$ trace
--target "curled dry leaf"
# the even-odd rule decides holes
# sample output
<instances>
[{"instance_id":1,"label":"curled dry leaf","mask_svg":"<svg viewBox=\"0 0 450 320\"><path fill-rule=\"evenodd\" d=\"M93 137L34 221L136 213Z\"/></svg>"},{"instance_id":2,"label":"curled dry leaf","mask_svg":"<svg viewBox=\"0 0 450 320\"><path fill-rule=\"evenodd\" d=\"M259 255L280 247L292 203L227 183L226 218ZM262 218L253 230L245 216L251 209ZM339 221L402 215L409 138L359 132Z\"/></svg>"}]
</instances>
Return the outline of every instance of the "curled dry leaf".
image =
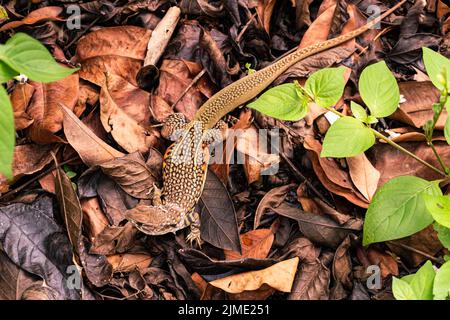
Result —
<instances>
[{"instance_id":1,"label":"curled dry leaf","mask_svg":"<svg viewBox=\"0 0 450 320\"><path fill-rule=\"evenodd\" d=\"M124 156L124 154L105 143L99 138L84 124L79 120L71 110L64 106L62 106L63 114L64 115L63 119L65 136L70 144L77 152L84 163L90 166L97 165L115 158Z\"/></svg>"},{"instance_id":2,"label":"curled dry leaf","mask_svg":"<svg viewBox=\"0 0 450 320\"><path fill-rule=\"evenodd\" d=\"M69 110L73 110L78 100L78 74L73 74L63 79L49 83L45 83L31 82L35 90L30 103L27 109L27 113L32 117L34 121L28 129L28 134L33 141L39 143L43 144L55 142L61 142L60 138L53 134L62 129L63 121L63 114L58 104L64 104Z\"/></svg>"},{"instance_id":3,"label":"curled dry leaf","mask_svg":"<svg viewBox=\"0 0 450 320\"><path fill-rule=\"evenodd\" d=\"M160 70L160 74L159 85L157 91L157 95L159 96L169 104L172 105L180 98L185 90L191 83L193 79L202 69L199 64L183 60L163 60ZM184 114L188 120L192 120L193 116L204 100L204 96L200 90L202 87L196 82L184 95L175 107L175 110Z\"/></svg>"},{"instance_id":4,"label":"curled dry leaf","mask_svg":"<svg viewBox=\"0 0 450 320\"><path fill-rule=\"evenodd\" d=\"M290 184L275 188L266 193L259 203L255 213L254 229L257 229L260 224L262 215L268 210L273 210L274 207L277 207L285 200L287 193L296 186L294 184Z\"/></svg>"},{"instance_id":5,"label":"curled dry leaf","mask_svg":"<svg viewBox=\"0 0 450 320\"><path fill-rule=\"evenodd\" d=\"M291 290L295 275L297 271L297 267L299 260L297 257L277 263L272 266L262 270L246 272L229 276L209 282L210 284L223 290L229 293L240 293L244 291L251 291L259 289L264 283L275 289L282 292L290 292Z\"/></svg>"},{"instance_id":6,"label":"curled dry leaf","mask_svg":"<svg viewBox=\"0 0 450 320\"><path fill-rule=\"evenodd\" d=\"M135 86L137 86L136 79L136 75L142 65L151 31L146 29L133 26L121 26L119 27L113 27L103 28L90 33L80 39L77 46L76 61L81 64L80 77L97 85L102 86L105 80L105 73L108 72L122 77Z\"/></svg>"},{"instance_id":7,"label":"curled dry leaf","mask_svg":"<svg viewBox=\"0 0 450 320\"><path fill-rule=\"evenodd\" d=\"M135 198L144 199L151 199L152 195L151 190L156 181L155 175L146 164L140 153L134 152L123 157L114 159L110 161L100 164L100 167L105 174L109 176L126 192Z\"/></svg>"},{"instance_id":8,"label":"curled dry leaf","mask_svg":"<svg viewBox=\"0 0 450 320\"><path fill-rule=\"evenodd\" d=\"M21 20L17 21L13 21L5 24L0 28L0 32L12 29L19 27L23 25L30 25L46 20L63 20L59 16L63 11L63 7L53 6L47 6L38 9L31 12L25 17Z\"/></svg>"},{"instance_id":9,"label":"curled dry leaf","mask_svg":"<svg viewBox=\"0 0 450 320\"><path fill-rule=\"evenodd\" d=\"M352 264L350 256L349 250L351 243L349 235L344 240L339 246L336 251L333 260L332 267L332 271L333 277L337 286L337 282L338 283L347 289L352 289L353 284L352 277Z\"/></svg>"},{"instance_id":10,"label":"curled dry leaf","mask_svg":"<svg viewBox=\"0 0 450 320\"><path fill-rule=\"evenodd\" d=\"M110 94L108 86L108 80L102 88L100 95L101 112L100 117L102 123L105 130L112 135L115 141L125 150L130 153L138 151L142 153L146 153L150 147L156 143L156 137L150 135L150 133L135 120L119 107L113 99ZM108 72L106 76L107 80L110 77Z\"/></svg>"},{"instance_id":11,"label":"curled dry leaf","mask_svg":"<svg viewBox=\"0 0 450 320\"><path fill-rule=\"evenodd\" d=\"M277 207L272 209L277 213L281 215L298 221L300 231L310 240L315 243L332 248L337 248L347 235L352 232L357 232L361 230L362 226L362 221L354 219L352 219L342 226L325 216L305 212L284 202Z\"/></svg>"},{"instance_id":12,"label":"curled dry leaf","mask_svg":"<svg viewBox=\"0 0 450 320\"><path fill-rule=\"evenodd\" d=\"M23 84L19 83L11 94L10 99L14 110L15 128L17 130L22 130L28 127L33 123L33 119L26 111L27 108L30 102L35 89L31 84L27 83Z\"/></svg>"},{"instance_id":13,"label":"curled dry leaf","mask_svg":"<svg viewBox=\"0 0 450 320\"><path fill-rule=\"evenodd\" d=\"M377 170L375 168L363 153L355 157L347 158L347 162L349 169L350 176L353 182L358 189L365 198L370 202L377 189L379 178L380 180L380 172Z\"/></svg>"},{"instance_id":14,"label":"curled dry leaf","mask_svg":"<svg viewBox=\"0 0 450 320\"><path fill-rule=\"evenodd\" d=\"M237 252L229 250L224 250L225 256L227 260L234 260L249 257L253 258L262 259L266 258L271 248L274 239L274 235L270 229L259 229L255 230L252 230L244 234L240 235L241 242L242 246L242 255Z\"/></svg>"},{"instance_id":15,"label":"curled dry leaf","mask_svg":"<svg viewBox=\"0 0 450 320\"><path fill-rule=\"evenodd\" d=\"M128 253L124 254L111 255L107 257L108 261L112 266L114 272L130 272L137 269L144 269L148 267L152 261L152 257L150 255L143 253Z\"/></svg>"},{"instance_id":16,"label":"curled dry leaf","mask_svg":"<svg viewBox=\"0 0 450 320\"><path fill-rule=\"evenodd\" d=\"M321 147L320 143L312 137L306 135L304 143L305 148L312 151L309 154L313 167L314 171L319 179L326 189L345 198L354 204L364 208L368 208L368 202L360 192L352 184L349 174L341 169L333 159L323 158L320 157Z\"/></svg>"}]
</instances>

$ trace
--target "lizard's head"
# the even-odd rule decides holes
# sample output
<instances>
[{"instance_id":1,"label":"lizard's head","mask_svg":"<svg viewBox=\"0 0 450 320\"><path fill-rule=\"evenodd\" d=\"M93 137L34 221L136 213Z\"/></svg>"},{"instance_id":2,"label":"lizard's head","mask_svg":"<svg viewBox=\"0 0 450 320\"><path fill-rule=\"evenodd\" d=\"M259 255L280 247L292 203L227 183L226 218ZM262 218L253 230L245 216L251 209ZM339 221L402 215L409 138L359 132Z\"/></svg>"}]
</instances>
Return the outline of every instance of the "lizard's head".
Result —
<instances>
[{"instance_id":1,"label":"lizard's head","mask_svg":"<svg viewBox=\"0 0 450 320\"><path fill-rule=\"evenodd\" d=\"M135 208L128 210L125 214L126 219L133 223L136 228L142 232L151 235L159 235L171 232L175 232L187 226L190 223L183 217L186 217L186 210L175 204L169 204L154 206L139 204Z\"/></svg>"},{"instance_id":2,"label":"lizard's head","mask_svg":"<svg viewBox=\"0 0 450 320\"><path fill-rule=\"evenodd\" d=\"M161 130L161 135L165 138L172 141L177 141L182 134L185 128L187 122L185 116L181 113L174 113L170 115L169 115L164 122L163 126Z\"/></svg>"}]
</instances>

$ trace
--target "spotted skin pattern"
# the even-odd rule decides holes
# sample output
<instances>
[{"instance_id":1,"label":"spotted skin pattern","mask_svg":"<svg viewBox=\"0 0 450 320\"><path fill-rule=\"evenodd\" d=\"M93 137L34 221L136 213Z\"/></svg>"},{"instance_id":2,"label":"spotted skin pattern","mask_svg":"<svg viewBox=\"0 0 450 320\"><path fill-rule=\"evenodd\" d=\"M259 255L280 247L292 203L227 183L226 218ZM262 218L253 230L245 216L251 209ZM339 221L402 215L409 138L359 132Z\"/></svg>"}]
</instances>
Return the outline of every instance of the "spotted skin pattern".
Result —
<instances>
[{"instance_id":1,"label":"spotted skin pattern","mask_svg":"<svg viewBox=\"0 0 450 320\"><path fill-rule=\"evenodd\" d=\"M166 122L163 133L172 132L177 129L185 128L183 135L167 151L164 157L163 172L163 187L161 204L153 208L160 213L147 216L140 221L133 220L139 229L149 234L163 234L176 231L190 225L192 230L187 239L191 241L200 243L199 216L193 210L202 193L207 171L208 153L205 143L206 132L217 124L219 120L232 110L257 96L279 76L292 65L308 57L343 43L367 31L406 2L403 0L396 5L365 25L353 31L338 37L296 51L265 68L249 75L229 85L212 96L197 112L192 122L186 125L182 119L176 114Z\"/></svg>"}]
</instances>

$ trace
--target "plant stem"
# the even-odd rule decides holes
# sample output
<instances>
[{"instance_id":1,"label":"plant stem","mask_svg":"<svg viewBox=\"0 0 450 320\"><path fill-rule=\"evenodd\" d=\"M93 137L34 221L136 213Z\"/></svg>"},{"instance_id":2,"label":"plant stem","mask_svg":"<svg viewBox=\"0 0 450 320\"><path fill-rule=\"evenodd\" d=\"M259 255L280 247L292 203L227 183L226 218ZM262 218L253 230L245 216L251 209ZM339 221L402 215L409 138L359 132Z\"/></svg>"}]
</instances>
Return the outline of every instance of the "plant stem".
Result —
<instances>
[{"instance_id":1,"label":"plant stem","mask_svg":"<svg viewBox=\"0 0 450 320\"><path fill-rule=\"evenodd\" d=\"M422 159L414 154L393 141L379 132L372 128L370 128L375 135L378 138L383 140L393 147L402 152L406 154L422 164L427 167L445 177L447 176L445 172L442 171L426 161ZM344 117L344 114L334 109L335 108L328 107L327 110L339 116L340 117Z\"/></svg>"},{"instance_id":2,"label":"plant stem","mask_svg":"<svg viewBox=\"0 0 450 320\"><path fill-rule=\"evenodd\" d=\"M441 157L438 153L432 141L427 142L428 146L429 145L433 152L441 167L447 175L448 172L448 169L443 161Z\"/></svg>"},{"instance_id":3,"label":"plant stem","mask_svg":"<svg viewBox=\"0 0 450 320\"><path fill-rule=\"evenodd\" d=\"M375 135L377 137L383 140L398 150L408 155L427 167L445 177L446 177L446 173L442 171L424 160L414 154L385 136L374 129L370 128Z\"/></svg>"}]
</instances>

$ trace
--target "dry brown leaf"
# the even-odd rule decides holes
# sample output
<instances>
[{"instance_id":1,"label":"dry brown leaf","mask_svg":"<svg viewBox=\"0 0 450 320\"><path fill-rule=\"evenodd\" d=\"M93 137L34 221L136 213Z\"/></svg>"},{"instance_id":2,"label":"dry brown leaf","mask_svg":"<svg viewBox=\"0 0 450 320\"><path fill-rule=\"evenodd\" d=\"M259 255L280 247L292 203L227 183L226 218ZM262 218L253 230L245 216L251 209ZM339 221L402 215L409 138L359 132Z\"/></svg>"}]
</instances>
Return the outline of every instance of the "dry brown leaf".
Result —
<instances>
[{"instance_id":1,"label":"dry brown leaf","mask_svg":"<svg viewBox=\"0 0 450 320\"><path fill-rule=\"evenodd\" d=\"M150 147L156 144L156 138L148 133L146 129L139 125L137 121L130 116L116 104L110 94L108 85L109 81L106 81L106 85L102 86L100 97L101 111L100 118L105 130L112 135L115 141L125 150L130 153L138 151L142 153L146 153ZM111 74L108 73L106 77L109 80Z\"/></svg>"},{"instance_id":2,"label":"dry brown leaf","mask_svg":"<svg viewBox=\"0 0 450 320\"><path fill-rule=\"evenodd\" d=\"M38 9L31 12L25 17L21 20L18 21L14 21L7 23L0 28L0 31L3 31L13 29L19 27L23 25L30 25L46 20L64 20L58 17L63 11L63 7L53 6L47 6Z\"/></svg>"},{"instance_id":3,"label":"dry brown leaf","mask_svg":"<svg viewBox=\"0 0 450 320\"><path fill-rule=\"evenodd\" d=\"M149 266L153 258L149 255L144 253L127 253L123 254L112 255L107 257L108 262L113 266L113 272L117 273L118 272L129 272L133 271L137 269L143 269L149 267Z\"/></svg>"},{"instance_id":4,"label":"dry brown leaf","mask_svg":"<svg viewBox=\"0 0 450 320\"><path fill-rule=\"evenodd\" d=\"M364 154L364 153L354 157L347 158L347 163L349 167L349 172L352 180L355 185L364 197L370 202L377 189L379 178L380 180L380 172L374 168L374 167Z\"/></svg>"},{"instance_id":5,"label":"dry brown leaf","mask_svg":"<svg viewBox=\"0 0 450 320\"><path fill-rule=\"evenodd\" d=\"M82 199L80 202L82 208L83 214L83 224L86 229L90 239L93 239L105 229L109 224L108 220L102 210L99 203L98 198L94 197L95 198Z\"/></svg>"},{"instance_id":6,"label":"dry brown leaf","mask_svg":"<svg viewBox=\"0 0 450 320\"><path fill-rule=\"evenodd\" d=\"M410 175L419 177L430 181L442 178L439 174L417 162L416 160L386 144L377 144L370 149L366 153L371 160L375 167L381 174L378 186L381 186L388 181L395 177L403 175ZM420 158L430 163L438 168L440 167L432 150L425 142L407 142L399 144ZM450 163L450 149L445 142L437 141L434 144L438 153L442 158L444 163Z\"/></svg>"},{"instance_id":7,"label":"dry brown leaf","mask_svg":"<svg viewBox=\"0 0 450 320\"><path fill-rule=\"evenodd\" d=\"M89 166L101 164L102 163L119 157L123 157L125 155L104 142L99 138L84 124L76 117L74 113L64 106L62 106L64 117L64 132L67 139L70 144L78 153L83 162Z\"/></svg>"},{"instance_id":8,"label":"dry brown leaf","mask_svg":"<svg viewBox=\"0 0 450 320\"><path fill-rule=\"evenodd\" d=\"M400 104L396 112L389 117L413 126L420 129L425 123L427 121L433 119L433 112L431 106L435 103L439 101L439 92L430 81L421 82L414 81L404 82L399 83L400 92L406 101ZM443 129L447 115L445 108L436 125L436 129Z\"/></svg>"},{"instance_id":9,"label":"dry brown leaf","mask_svg":"<svg viewBox=\"0 0 450 320\"><path fill-rule=\"evenodd\" d=\"M245 1L247 2L249 8L256 8L257 15L259 20L260 24L265 30L268 34L270 31L270 22L272 14L276 1L277 0L249 0Z\"/></svg>"},{"instance_id":10,"label":"dry brown leaf","mask_svg":"<svg viewBox=\"0 0 450 320\"><path fill-rule=\"evenodd\" d=\"M328 300L329 294L330 272L327 266L331 261L334 256L331 254L323 254L318 260L310 263L302 263L297 274L292 290L288 297L289 300Z\"/></svg>"},{"instance_id":11,"label":"dry brown leaf","mask_svg":"<svg viewBox=\"0 0 450 320\"><path fill-rule=\"evenodd\" d=\"M274 239L274 235L270 229L259 229L255 230L252 230L244 234L240 235L241 240L242 254L239 254L239 252L228 250L224 250L226 260L235 260L245 258L249 258L262 259L266 258L271 248Z\"/></svg>"},{"instance_id":12,"label":"dry brown leaf","mask_svg":"<svg viewBox=\"0 0 450 320\"><path fill-rule=\"evenodd\" d=\"M347 172L340 169L334 159L322 158L320 156L321 149L322 147L320 143L311 136L306 136L304 142L304 147L309 150L314 151L309 154L313 167L314 171L321 182L325 187L329 191L344 197L354 204L364 208L368 208L368 203L364 196L352 185L350 176Z\"/></svg>"},{"instance_id":13,"label":"dry brown leaf","mask_svg":"<svg viewBox=\"0 0 450 320\"><path fill-rule=\"evenodd\" d=\"M246 272L211 281L210 284L223 290L229 293L240 293L244 291L250 291L259 289L264 283L275 289L282 292L290 292L291 290L295 275L297 271L297 267L299 260L298 256L294 258L277 263L265 269L254 271Z\"/></svg>"},{"instance_id":14,"label":"dry brown leaf","mask_svg":"<svg viewBox=\"0 0 450 320\"><path fill-rule=\"evenodd\" d=\"M260 223L262 215L264 214L266 210L269 210L279 206L285 199L287 194L289 190L295 187L294 183L289 185L285 185L272 189L266 193L259 203L255 213L254 224L254 229L257 229Z\"/></svg>"},{"instance_id":15,"label":"dry brown leaf","mask_svg":"<svg viewBox=\"0 0 450 320\"><path fill-rule=\"evenodd\" d=\"M199 64L183 60L163 60L160 70L160 74L159 85L157 91L157 95L159 96L170 105L173 105L181 96L187 87L191 84L192 80L202 69L202 68ZM200 90L198 83L196 83L187 91L175 107L175 111L183 113L188 120L192 120L196 111L205 100L205 96Z\"/></svg>"},{"instance_id":16,"label":"dry brown leaf","mask_svg":"<svg viewBox=\"0 0 450 320\"><path fill-rule=\"evenodd\" d=\"M11 94L10 99L14 110L15 128L17 130L22 130L28 127L33 123L33 119L26 111L27 108L31 100L32 96L34 92L34 88L31 84L27 83L23 84L19 83Z\"/></svg>"},{"instance_id":17,"label":"dry brown leaf","mask_svg":"<svg viewBox=\"0 0 450 320\"><path fill-rule=\"evenodd\" d=\"M80 77L99 86L103 85L105 78L105 73L108 72L122 77L137 87L136 76L142 65L151 31L146 29L133 26L121 26L119 27L113 27L103 28L90 33L80 39L77 46L76 61L81 64Z\"/></svg>"},{"instance_id":18,"label":"dry brown leaf","mask_svg":"<svg viewBox=\"0 0 450 320\"><path fill-rule=\"evenodd\" d=\"M135 86L120 76L113 74L108 74L107 81L108 91L110 95L119 108L123 111L140 125L145 126L149 124L151 116L149 106L150 108L150 94L147 92Z\"/></svg>"},{"instance_id":19,"label":"dry brown leaf","mask_svg":"<svg viewBox=\"0 0 450 320\"><path fill-rule=\"evenodd\" d=\"M52 161L52 158L50 152L51 151L57 152L60 146L56 145L48 145L42 146L35 144L18 145L14 149L13 172L14 181L25 175L29 175L37 172L41 170L48 164ZM8 181L4 176L0 174L0 193L5 193L8 189Z\"/></svg>"},{"instance_id":20,"label":"dry brown leaf","mask_svg":"<svg viewBox=\"0 0 450 320\"><path fill-rule=\"evenodd\" d=\"M136 153L128 154L121 158L117 158L101 164L100 167L104 173L111 177L123 190L135 198L144 199L151 199L152 195L151 190L156 181L155 175L152 172L147 166L141 154L134 152Z\"/></svg>"},{"instance_id":21,"label":"dry brown leaf","mask_svg":"<svg viewBox=\"0 0 450 320\"><path fill-rule=\"evenodd\" d=\"M35 120L28 129L28 133L31 139L35 142L43 144L55 142L61 142L62 140L53 134L62 129L63 118L63 114L58 104L64 104L69 110L73 110L78 100L78 74L73 74L56 82L46 83L31 82L35 90L30 103L27 109L27 113Z\"/></svg>"},{"instance_id":22,"label":"dry brown leaf","mask_svg":"<svg viewBox=\"0 0 450 320\"><path fill-rule=\"evenodd\" d=\"M380 266L381 275L382 279L386 279L389 276L398 276L399 272L398 265L395 259L390 255L384 252L382 252L373 248L368 248L367 256L371 264Z\"/></svg>"}]
</instances>

